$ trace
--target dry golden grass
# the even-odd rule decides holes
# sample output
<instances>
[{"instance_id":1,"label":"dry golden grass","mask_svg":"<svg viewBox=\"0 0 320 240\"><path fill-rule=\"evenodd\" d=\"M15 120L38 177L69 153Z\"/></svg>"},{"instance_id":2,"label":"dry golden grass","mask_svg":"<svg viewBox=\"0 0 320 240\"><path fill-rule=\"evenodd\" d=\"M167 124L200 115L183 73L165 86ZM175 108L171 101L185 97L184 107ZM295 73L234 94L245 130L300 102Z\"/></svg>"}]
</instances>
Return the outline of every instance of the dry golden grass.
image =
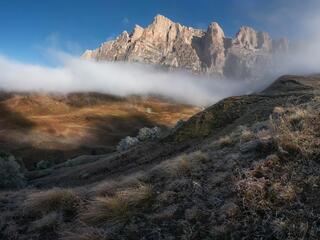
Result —
<instances>
[{"instance_id":1,"label":"dry golden grass","mask_svg":"<svg viewBox=\"0 0 320 240\"><path fill-rule=\"evenodd\" d=\"M288 183L285 185L278 182L275 182L271 187L272 190L274 195L277 200L282 201L286 203L289 203L295 200L297 195L297 192L294 185L290 183Z\"/></svg>"},{"instance_id":2,"label":"dry golden grass","mask_svg":"<svg viewBox=\"0 0 320 240\"><path fill-rule=\"evenodd\" d=\"M79 152L79 148L83 148L86 146L91 149L95 146L113 146L117 144L119 140L143 127L159 125L171 127L175 125L177 121L181 119L185 120L201 110L196 107L180 104L172 103L163 99L149 98L130 98L119 100L106 99L91 103L78 106L69 105L67 101L52 96L35 94L26 97L20 96L15 96L0 103L5 107L6 111L13 114L5 114L4 116L10 115L10 118L6 117L1 119L2 130L0 134L2 141L15 148L20 146L25 150L24 156L38 149L60 150L67 154L74 155ZM32 159L23 159L27 162L27 166L31 165L35 165L37 161L33 155ZM28 122L32 123L28 132L24 131ZM78 101L86 101L85 96L81 96ZM150 114L147 109L153 109Z\"/></svg>"},{"instance_id":3,"label":"dry golden grass","mask_svg":"<svg viewBox=\"0 0 320 240\"><path fill-rule=\"evenodd\" d=\"M236 188L238 195L239 199L241 199L242 204L245 208L253 210L265 210L269 207L269 203L267 195L267 189L268 181L263 178L260 179L249 177L246 178L241 180L236 183Z\"/></svg>"},{"instance_id":4,"label":"dry golden grass","mask_svg":"<svg viewBox=\"0 0 320 240\"><path fill-rule=\"evenodd\" d=\"M210 160L208 154L201 151L195 151L197 152L193 152L190 156L195 162L205 163L209 161Z\"/></svg>"},{"instance_id":5,"label":"dry golden grass","mask_svg":"<svg viewBox=\"0 0 320 240\"><path fill-rule=\"evenodd\" d=\"M254 133L251 130L245 129L242 132L241 130L240 141L243 142L247 142L255 138L255 137Z\"/></svg>"},{"instance_id":6,"label":"dry golden grass","mask_svg":"<svg viewBox=\"0 0 320 240\"><path fill-rule=\"evenodd\" d=\"M272 134L271 134L270 130L264 129L262 130L261 130L258 132L257 132L256 136L259 141L261 142L268 141L272 138Z\"/></svg>"},{"instance_id":7,"label":"dry golden grass","mask_svg":"<svg viewBox=\"0 0 320 240\"><path fill-rule=\"evenodd\" d=\"M265 211L269 209L276 204L287 204L294 201L297 195L297 189L292 182L288 182L277 175L277 171L290 171L293 169L286 169L281 166L283 163L278 156L273 154L262 160L253 165L253 167L245 171L240 178L236 181L236 189L238 193L238 196L241 200L243 206L248 209L256 211Z\"/></svg>"},{"instance_id":8,"label":"dry golden grass","mask_svg":"<svg viewBox=\"0 0 320 240\"><path fill-rule=\"evenodd\" d=\"M118 191L112 196L97 197L92 201L90 202L88 207L82 212L80 216L81 220L88 224L93 225L99 225L103 224L107 222L113 222L122 221L128 218L134 214L138 206L145 206L151 199L153 195L153 191L151 186L146 184L139 184L138 186Z\"/></svg>"},{"instance_id":9,"label":"dry golden grass","mask_svg":"<svg viewBox=\"0 0 320 240\"><path fill-rule=\"evenodd\" d=\"M319 102L312 102L304 105L282 108L276 108L270 120L270 129L259 132L256 137L261 141L272 141L276 148L270 149L270 155L264 159L252 162L251 166L240 171L239 177L235 179L235 188L238 198L238 204L242 210L237 219L245 224L256 223L264 230L271 226L272 232L272 236L276 239L317 239L318 232L314 220L320 214L317 210L317 199L319 199L319 174L318 161L320 154L320 121Z\"/></svg>"},{"instance_id":10,"label":"dry golden grass","mask_svg":"<svg viewBox=\"0 0 320 240\"><path fill-rule=\"evenodd\" d=\"M35 192L28 195L26 200L24 204L24 207L27 212L35 213L39 213L46 214L53 211L61 211L72 214L75 214L80 200L74 191L67 189L54 188L46 191Z\"/></svg>"},{"instance_id":11,"label":"dry golden grass","mask_svg":"<svg viewBox=\"0 0 320 240\"><path fill-rule=\"evenodd\" d=\"M137 186L142 183L138 180L139 174L134 174L136 175L125 176L124 178L120 178L116 180L110 180L101 182L90 190L90 194L92 194L96 196L100 196L113 195L120 189L124 189L133 188Z\"/></svg>"},{"instance_id":12,"label":"dry golden grass","mask_svg":"<svg viewBox=\"0 0 320 240\"><path fill-rule=\"evenodd\" d=\"M303 157L308 159L314 157L320 153L319 145L320 147L320 138L319 134L320 130L320 112L316 109L311 109L306 106L302 107L295 107L287 108L285 112L276 118L272 118L271 121L273 128L274 133L276 137L277 142L280 148L287 152L291 154L297 154Z\"/></svg>"},{"instance_id":13,"label":"dry golden grass","mask_svg":"<svg viewBox=\"0 0 320 240\"><path fill-rule=\"evenodd\" d=\"M186 174L190 172L192 165L191 167L191 162L187 155L186 154L182 154L184 155L179 156L177 162L177 168L176 170L179 175L181 174L183 174L181 175Z\"/></svg>"},{"instance_id":14,"label":"dry golden grass","mask_svg":"<svg viewBox=\"0 0 320 240\"><path fill-rule=\"evenodd\" d=\"M88 224L99 225L109 221L120 221L128 218L132 214L129 208L127 201L118 196L111 197L105 196L107 197L98 197L90 203L90 205L86 211L81 215L81 219Z\"/></svg>"},{"instance_id":15,"label":"dry golden grass","mask_svg":"<svg viewBox=\"0 0 320 240\"><path fill-rule=\"evenodd\" d=\"M225 147L232 146L234 142L233 141L231 137L229 136L223 136L225 137L220 137L218 141L218 143L221 147Z\"/></svg>"},{"instance_id":16,"label":"dry golden grass","mask_svg":"<svg viewBox=\"0 0 320 240\"><path fill-rule=\"evenodd\" d=\"M172 159L171 159L164 161L150 170L149 173L150 176L156 176L161 178L164 177L180 177L188 175L196 175L200 172L202 167L210 160L208 154L204 152L200 151L196 151L188 154L182 154Z\"/></svg>"}]
</instances>

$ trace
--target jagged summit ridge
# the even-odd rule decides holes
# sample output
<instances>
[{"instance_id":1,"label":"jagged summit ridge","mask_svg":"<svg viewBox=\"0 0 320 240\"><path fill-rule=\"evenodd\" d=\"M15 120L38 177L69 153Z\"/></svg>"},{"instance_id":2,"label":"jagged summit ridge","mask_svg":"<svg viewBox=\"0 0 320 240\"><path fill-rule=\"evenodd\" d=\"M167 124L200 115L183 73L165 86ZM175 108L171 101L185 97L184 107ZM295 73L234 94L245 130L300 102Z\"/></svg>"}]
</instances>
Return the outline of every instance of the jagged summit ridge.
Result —
<instances>
[{"instance_id":1,"label":"jagged summit ridge","mask_svg":"<svg viewBox=\"0 0 320 240\"><path fill-rule=\"evenodd\" d=\"M253 78L258 76L262 71L261 66L266 67L272 63L272 57L276 54L288 51L288 42L286 39L272 40L268 33L257 31L249 27L241 27L234 38L230 38L226 37L222 28L215 22L210 23L207 30L196 29L191 27L187 27L173 21L162 15L157 15L149 26L145 28L136 25L130 34L125 31L114 40L108 41L104 43L98 48L94 50L86 50L82 57L85 59L93 59L99 61L121 61L140 62L150 64L162 65L171 69L178 68L188 70L197 73L203 73L223 76L231 78Z\"/></svg>"}]
</instances>

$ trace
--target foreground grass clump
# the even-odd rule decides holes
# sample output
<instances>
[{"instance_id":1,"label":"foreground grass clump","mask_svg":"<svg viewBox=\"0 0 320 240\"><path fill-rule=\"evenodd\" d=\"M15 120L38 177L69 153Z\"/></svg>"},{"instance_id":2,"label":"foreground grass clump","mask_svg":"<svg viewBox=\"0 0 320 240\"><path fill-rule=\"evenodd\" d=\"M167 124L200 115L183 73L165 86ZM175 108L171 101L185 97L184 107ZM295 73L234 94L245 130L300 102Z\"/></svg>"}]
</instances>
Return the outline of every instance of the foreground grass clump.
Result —
<instances>
[{"instance_id":1,"label":"foreground grass clump","mask_svg":"<svg viewBox=\"0 0 320 240\"><path fill-rule=\"evenodd\" d=\"M225 136L220 138L219 137L218 143L221 147L225 147L232 146L234 143L231 137L229 136Z\"/></svg>"},{"instance_id":2,"label":"foreground grass clump","mask_svg":"<svg viewBox=\"0 0 320 240\"><path fill-rule=\"evenodd\" d=\"M74 216L77 212L80 202L79 198L74 191L67 189L54 188L46 191L35 192L28 195L24 206L26 210L31 213L44 215L54 211L58 212L62 212L66 217L70 216Z\"/></svg>"},{"instance_id":3,"label":"foreground grass clump","mask_svg":"<svg viewBox=\"0 0 320 240\"><path fill-rule=\"evenodd\" d=\"M271 120L278 144L282 149L292 155L296 154L303 158L312 159L318 158L320 154L320 117L319 106L313 106L319 104L319 103L314 102L308 105L297 107L291 107L286 109L282 112L277 114L278 116L272 118Z\"/></svg>"},{"instance_id":4,"label":"foreground grass clump","mask_svg":"<svg viewBox=\"0 0 320 240\"><path fill-rule=\"evenodd\" d=\"M138 186L122 190L119 190L112 196L96 197L82 213L80 217L85 223L92 225L101 225L108 222L113 222L122 221L128 218L134 214L139 206L144 206L151 200L153 195L153 191L151 186L146 184L139 184Z\"/></svg>"},{"instance_id":5,"label":"foreground grass clump","mask_svg":"<svg viewBox=\"0 0 320 240\"><path fill-rule=\"evenodd\" d=\"M247 142L254 139L255 137L254 133L250 130L248 129L244 129L241 131L240 140L242 142Z\"/></svg>"},{"instance_id":6,"label":"foreground grass clump","mask_svg":"<svg viewBox=\"0 0 320 240\"><path fill-rule=\"evenodd\" d=\"M319 165L320 147L320 115L319 106L315 101L307 105L283 108L277 108L270 120L271 132L276 144L276 152L263 159L252 162L250 167L242 170L235 182L235 189L238 199L238 205L242 208L237 220L241 225L247 227L237 230L246 235L250 232L255 234L250 236L254 239L268 235L273 239L318 239L320 232L318 225L318 221L320 217L319 207L320 191L320 169Z\"/></svg>"},{"instance_id":7,"label":"foreground grass clump","mask_svg":"<svg viewBox=\"0 0 320 240\"><path fill-rule=\"evenodd\" d=\"M197 151L190 154L184 154L180 156L176 159L176 172L177 176L188 175L193 175L199 173L200 169L202 165L200 164L206 163L209 159L207 154L200 151Z\"/></svg>"},{"instance_id":8,"label":"foreground grass clump","mask_svg":"<svg viewBox=\"0 0 320 240\"><path fill-rule=\"evenodd\" d=\"M161 163L150 170L148 174L150 178L154 178L159 180L165 178L174 178L186 176L190 177L193 176L193 177L200 176L203 168L205 168L205 165L210 159L207 153L201 151L197 151L187 154L182 154L172 159L167 160Z\"/></svg>"}]
</instances>

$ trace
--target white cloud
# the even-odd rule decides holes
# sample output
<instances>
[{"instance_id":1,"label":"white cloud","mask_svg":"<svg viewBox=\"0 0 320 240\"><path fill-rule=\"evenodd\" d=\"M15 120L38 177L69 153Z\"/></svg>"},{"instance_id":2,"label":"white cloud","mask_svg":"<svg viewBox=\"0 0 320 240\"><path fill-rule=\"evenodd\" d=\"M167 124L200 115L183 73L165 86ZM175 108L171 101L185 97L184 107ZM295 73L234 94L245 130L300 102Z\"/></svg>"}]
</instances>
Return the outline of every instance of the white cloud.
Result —
<instances>
[{"instance_id":1,"label":"white cloud","mask_svg":"<svg viewBox=\"0 0 320 240\"><path fill-rule=\"evenodd\" d=\"M182 102L200 105L209 105L225 97L233 95L246 93L255 88L250 84L239 81L233 81L224 79L204 77L183 72L165 72L146 65L125 63L101 62L86 61L64 54L58 53L62 66L58 67L49 67L34 65L13 61L5 57L0 57L0 88L9 91L35 91L58 92L65 93L77 91L93 91L122 96L137 94L145 95L150 94L155 94L165 96Z\"/></svg>"},{"instance_id":2,"label":"white cloud","mask_svg":"<svg viewBox=\"0 0 320 240\"><path fill-rule=\"evenodd\" d=\"M249 82L238 80L228 80L219 78L207 77L180 72L164 72L147 65L127 63L101 62L86 61L66 54L61 53L57 54L59 59L59 67L49 67L24 63L11 60L4 56L0 57L0 89L11 91L41 91L67 93L77 91L93 91L122 96L134 94L159 94L182 102L200 105L210 105L225 97L249 93L256 90L261 90L262 86L266 86L270 81L282 74L308 74L320 72L320 8L316 8L319 4L314 4L314 7L300 15L299 26L293 26L304 41L300 47L294 47L292 52L288 55L278 57L274 66L271 70L272 76L267 81L263 77L259 81ZM53 35L48 41L54 46L57 41L57 36ZM300 12L294 8L289 8L292 13Z\"/></svg>"}]
</instances>

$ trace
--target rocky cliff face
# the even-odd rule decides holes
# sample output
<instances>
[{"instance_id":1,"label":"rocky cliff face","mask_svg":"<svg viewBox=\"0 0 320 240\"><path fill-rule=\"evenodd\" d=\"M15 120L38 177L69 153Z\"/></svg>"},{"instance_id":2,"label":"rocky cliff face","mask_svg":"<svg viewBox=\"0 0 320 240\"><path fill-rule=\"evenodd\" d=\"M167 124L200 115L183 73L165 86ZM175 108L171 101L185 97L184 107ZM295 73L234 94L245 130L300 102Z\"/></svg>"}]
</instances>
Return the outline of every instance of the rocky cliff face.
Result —
<instances>
[{"instance_id":1,"label":"rocky cliff face","mask_svg":"<svg viewBox=\"0 0 320 240\"><path fill-rule=\"evenodd\" d=\"M224 76L230 78L240 78L244 79L257 77L272 63L272 59L275 54L286 52L288 49L288 43L286 39L272 40L268 34L264 32L259 32L249 27L242 27L233 39L225 37L223 29L216 23L211 23L206 31L189 27L176 23L161 15L157 15L154 19L153 23L146 28L136 25L132 33L124 32L114 40L103 43L97 50L87 50L83 55L83 59L94 59L100 61L123 61L140 62L165 66L171 69L178 68L188 70L197 73L201 73Z\"/></svg>"}]
</instances>

